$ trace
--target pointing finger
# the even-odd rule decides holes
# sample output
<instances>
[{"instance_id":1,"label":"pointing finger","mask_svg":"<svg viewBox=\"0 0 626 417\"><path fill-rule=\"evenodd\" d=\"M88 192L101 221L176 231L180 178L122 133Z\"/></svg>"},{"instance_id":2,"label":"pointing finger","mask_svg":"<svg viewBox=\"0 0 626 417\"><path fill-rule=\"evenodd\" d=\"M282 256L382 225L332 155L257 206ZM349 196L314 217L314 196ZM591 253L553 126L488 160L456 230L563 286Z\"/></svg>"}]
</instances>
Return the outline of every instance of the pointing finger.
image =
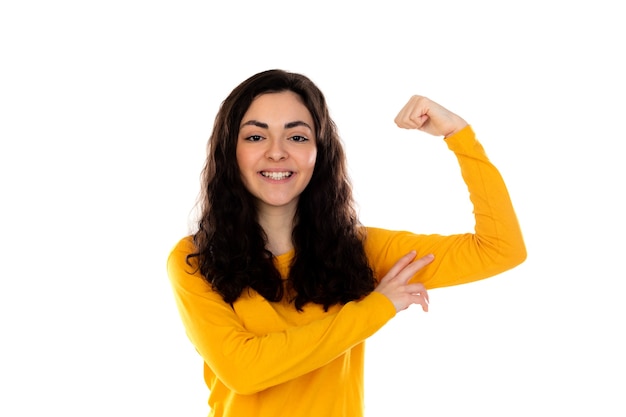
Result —
<instances>
[{"instance_id":1,"label":"pointing finger","mask_svg":"<svg viewBox=\"0 0 626 417\"><path fill-rule=\"evenodd\" d=\"M402 280L402 282L406 283L421 269L432 262L434 259L434 254L428 254L403 267L402 271L397 274L398 278Z\"/></svg>"},{"instance_id":2,"label":"pointing finger","mask_svg":"<svg viewBox=\"0 0 626 417\"><path fill-rule=\"evenodd\" d=\"M382 280L390 280L394 278L408 266L415 257L417 252L411 251L399 259L387 273Z\"/></svg>"}]
</instances>

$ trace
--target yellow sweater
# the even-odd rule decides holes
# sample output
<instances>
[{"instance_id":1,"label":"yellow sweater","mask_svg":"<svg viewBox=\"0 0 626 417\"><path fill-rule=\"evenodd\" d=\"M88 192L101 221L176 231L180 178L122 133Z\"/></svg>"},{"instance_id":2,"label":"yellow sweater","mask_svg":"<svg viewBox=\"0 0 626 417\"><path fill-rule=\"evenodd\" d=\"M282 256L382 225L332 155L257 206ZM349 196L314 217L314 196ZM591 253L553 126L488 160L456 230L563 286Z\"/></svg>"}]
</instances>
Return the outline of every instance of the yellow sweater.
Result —
<instances>
[{"instance_id":1,"label":"yellow sweater","mask_svg":"<svg viewBox=\"0 0 626 417\"><path fill-rule=\"evenodd\" d=\"M393 304L380 293L374 292L360 300L333 307L326 313L319 305L306 304L304 312L297 312L291 304L267 301L253 290L245 291L231 307L185 262L186 255L194 250L191 237L186 237L177 244L168 259L168 271L179 311L189 338L204 361L204 377L209 390L210 416L239 417L321 416L328 417L358 417L363 415L363 387L364 341L395 315ZM512 268L525 260L525 246L507 190L498 171L488 159L469 126L446 139L448 146L456 155L473 204L476 223L474 233L447 236L418 234L367 227L366 252L376 275L380 280L401 256L414 249L420 255L435 253L435 260L413 278L431 288L461 284L489 277ZM293 252L276 257L276 264L282 274L286 275Z\"/></svg>"}]
</instances>

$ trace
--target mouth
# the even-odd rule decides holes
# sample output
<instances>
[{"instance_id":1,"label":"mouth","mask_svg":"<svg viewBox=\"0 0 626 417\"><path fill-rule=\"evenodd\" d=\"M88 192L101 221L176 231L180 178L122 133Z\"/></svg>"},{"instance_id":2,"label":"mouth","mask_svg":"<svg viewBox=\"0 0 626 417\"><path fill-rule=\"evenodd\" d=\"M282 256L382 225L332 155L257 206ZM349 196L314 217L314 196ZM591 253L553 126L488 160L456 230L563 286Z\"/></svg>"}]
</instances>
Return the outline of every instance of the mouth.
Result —
<instances>
[{"instance_id":1,"label":"mouth","mask_svg":"<svg viewBox=\"0 0 626 417\"><path fill-rule=\"evenodd\" d=\"M263 177L268 178L274 180L283 180L283 179L291 177L294 173L291 171L275 172L261 171L260 173Z\"/></svg>"}]
</instances>

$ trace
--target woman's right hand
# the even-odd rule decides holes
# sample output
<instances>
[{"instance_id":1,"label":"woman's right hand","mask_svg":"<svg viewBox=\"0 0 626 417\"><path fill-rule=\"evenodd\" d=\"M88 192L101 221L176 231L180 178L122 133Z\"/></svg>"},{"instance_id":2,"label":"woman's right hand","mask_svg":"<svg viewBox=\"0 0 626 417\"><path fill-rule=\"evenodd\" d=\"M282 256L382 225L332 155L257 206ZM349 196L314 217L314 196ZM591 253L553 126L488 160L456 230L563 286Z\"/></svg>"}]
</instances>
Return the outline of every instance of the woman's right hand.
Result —
<instances>
[{"instance_id":1,"label":"woman's right hand","mask_svg":"<svg viewBox=\"0 0 626 417\"><path fill-rule=\"evenodd\" d=\"M416 252L412 251L398 260L388 272L381 280L375 290L386 296L393 304L397 312L404 310L413 304L420 304L424 312L428 311L429 298L426 290L423 284L419 283L409 283L408 281L422 268L432 262L434 255L430 254L415 260Z\"/></svg>"}]
</instances>

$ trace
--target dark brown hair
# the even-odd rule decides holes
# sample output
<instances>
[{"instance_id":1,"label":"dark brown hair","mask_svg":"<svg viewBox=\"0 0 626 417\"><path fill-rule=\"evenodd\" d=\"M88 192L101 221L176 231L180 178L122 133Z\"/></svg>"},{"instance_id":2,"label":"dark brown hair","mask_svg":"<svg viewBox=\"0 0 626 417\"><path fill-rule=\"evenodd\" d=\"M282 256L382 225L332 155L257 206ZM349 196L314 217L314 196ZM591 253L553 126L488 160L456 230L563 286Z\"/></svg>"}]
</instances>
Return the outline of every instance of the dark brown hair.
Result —
<instances>
[{"instance_id":1,"label":"dark brown hair","mask_svg":"<svg viewBox=\"0 0 626 417\"><path fill-rule=\"evenodd\" d=\"M193 236L197 251L189 255L187 262L196 257L201 274L228 303L234 302L246 288L251 288L270 301L278 301L287 295L299 310L309 302L323 305L325 309L334 304L342 304L362 298L375 288L376 281L365 254L363 243L363 234L356 215L344 152L335 124L329 114L325 98L317 86L306 76L281 70L268 70L252 76L237 86L223 102L216 117L208 145L207 160L203 170L198 229ZM317 143L317 156L312 178L299 198L292 237L295 252L286 285L273 263L273 256L266 248L266 235L257 221L255 200L242 183L236 157L237 139L242 118L254 99L261 94L290 91L297 94L312 115Z\"/></svg>"}]
</instances>

